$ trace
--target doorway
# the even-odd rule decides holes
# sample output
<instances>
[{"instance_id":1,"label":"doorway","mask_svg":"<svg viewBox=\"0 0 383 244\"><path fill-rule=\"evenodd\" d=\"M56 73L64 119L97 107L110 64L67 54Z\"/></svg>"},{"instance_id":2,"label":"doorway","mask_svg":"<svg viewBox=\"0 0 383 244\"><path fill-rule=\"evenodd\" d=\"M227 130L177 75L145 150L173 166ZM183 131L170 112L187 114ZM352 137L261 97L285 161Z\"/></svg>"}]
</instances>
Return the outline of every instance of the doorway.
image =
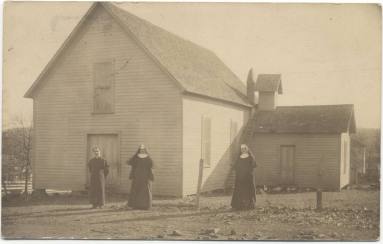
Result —
<instances>
[{"instance_id":1,"label":"doorway","mask_svg":"<svg viewBox=\"0 0 383 244\"><path fill-rule=\"evenodd\" d=\"M280 147L280 169L281 183L284 185L293 185L294 183L294 179L295 151L295 146L293 145L283 145L281 146Z\"/></svg>"},{"instance_id":2,"label":"doorway","mask_svg":"<svg viewBox=\"0 0 383 244\"><path fill-rule=\"evenodd\" d=\"M117 134L87 134L87 162L94 157L92 150L93 147L98 146L101 151L101 155L107 162L109 166L109 173L106 179L106 187L110 189L116 189L120 186L121 172L121 166L119 158L119 147L118 138L119 138ZM89 171L86 167L87 177L87 185L89 185Z\"/></svg>"}]
</instances>

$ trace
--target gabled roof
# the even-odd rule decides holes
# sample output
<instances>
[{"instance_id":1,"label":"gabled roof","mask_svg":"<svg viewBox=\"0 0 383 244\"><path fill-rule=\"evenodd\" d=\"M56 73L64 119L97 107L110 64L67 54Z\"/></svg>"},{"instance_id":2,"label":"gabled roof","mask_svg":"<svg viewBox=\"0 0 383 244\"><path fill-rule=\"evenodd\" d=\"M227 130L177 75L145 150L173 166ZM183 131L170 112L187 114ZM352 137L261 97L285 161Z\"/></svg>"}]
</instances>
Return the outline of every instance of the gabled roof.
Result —
<instances>
[{"instance_id":1,"label":"gabled roof","mask_svg":"<svg viewBox=\"0 0 383 244\"><path fill-rule=\"evenodd\" d=\"M132 14L118 7L111 3L105 2L92 4L91 10L97 4L103 6L116 20L144 49L169 74L178 84L184 92L205 96L247 106L251 106L248 102L246 96L246 87L234 73L212 52L189 41L181 38ZM35 83L25 95L27 97L32 97L33 91L42 77L39 77ZM90 14L88 13L84 18Z\"/></svg>"},{"instance_id":2,"label":"gabled roof","mask_svg":"<svg viewBox=\"0 0 383 244\"><path fill-rule=\"evenodd\" d=\"M350 103L345 105L327 105L305 106L281 106L272 111L256 111L250 122L250 131L253 133L321 133L338 134L347 132L351 133L355 133L356 129L353 106Z\"/></svg>"},{"instance_id":3,"label":"gabled roof","mask_svg":"<svg viewBox=\"0 0 383 244\"><path fill-rule=\"evenodd\" d=\"M274 92L278 91L279 94L282 94L283 91L282 90L281 75L279 74L259 74L257 78L256 84L255 87L255 91L264 92Z\"/></svg>"}]
</instances>

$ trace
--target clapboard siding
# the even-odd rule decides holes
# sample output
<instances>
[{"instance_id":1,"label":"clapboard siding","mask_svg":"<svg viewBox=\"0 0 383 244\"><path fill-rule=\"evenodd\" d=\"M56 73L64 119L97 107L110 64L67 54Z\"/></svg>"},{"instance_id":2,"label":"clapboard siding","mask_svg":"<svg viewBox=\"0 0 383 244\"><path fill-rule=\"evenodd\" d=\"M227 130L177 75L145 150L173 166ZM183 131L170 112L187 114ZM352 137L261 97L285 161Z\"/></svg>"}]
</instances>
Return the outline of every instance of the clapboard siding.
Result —
<instances>
[{"instance_id":1,"label":"clapboard siding","mask_svg":"<svg viewBox=\"0 0 383 244\"><path fill-rule=\"evenodd\" d=\"M181 95L175 83L113 19L99 4L96 10L85 20L84 24L69 45L43 79L42 84L34 97L35 135L35 148L34 169L35 177L34 188L46 188L80 190L84 189L86 178L86 170L87 134L118 134L120 139L120 162L122 166L122 175L120 191L127 192L129 188L129 168L125 163L136 151L139 144L144 143L147 147L156 165L154 172L155 180L153 187L153 194L182 196L182 104ZM93 64L99 62L114 62L115 105L113 114L93 114Z\"/></svg>"},{"instance_id":2,"label":"clapboard siding","mask_svg":"<svg viewBox=\"0 0 383 244\"><path fill-rule=\"evenodd\" d=\"M231 162L230 155L230 129L231 121L236 121L238 126L238 137L242 131L240 130L247 121L248 117L248 109L243 107L227 105L227 104L210 100L185 95L183 98L183 195L188 195L196 193L198 176L199 161L201 157L201 122L202 116L208 116L211 120L211 166L204 168L203 176L202 191L208 191L216 189L222 189L229 172Z\"/></svg>"},{"instance_id":3,"label":"clapboard siding","mask_svg":"<svg viewBox=\"0 0 383 244\"><path fill-rule=\"evenodd\" d=\"M257 164L256 175L256 185L276 185L280 184L280 145L290 145L295 146L295 175L294 180L296 185L304 187L318 187L318 172L320 168L323 172L322 177L322 186L328 188L339 189L339 161L340 156L339 139L340 136L335 134L269 134L255 133L250 144L251 149L255 152Z\"/></svg>"},{"instance_id":4,"label":"clapboard siding","mask_svg":"<svg viewBox=\"0 0 383 244\"><path fill-rule=\"evenodd\" d=\"M351 145L350 137L348 133L342 133L340 139L341 140L340 145L341 143L340 153L341 157L340 158L340 186L341 188L349 184L350 180L350 143Z\"/></svg>"},{"instance_id":5,"label":"clapboard siding","mask_svg":"<svg viewBox=\"0 0 383 244\"><path fill-rule=\"evenodd\" d=\"M37 112L36 107L36 100L33 100L33 119L32 144L32 158L31 162L32 170L32 174L34 179L36 178L35 170L36 162L36 125L36 117ZM35 181L36 180L32 180L32 188L35 188Z\"/></svg>"}]
</instances>

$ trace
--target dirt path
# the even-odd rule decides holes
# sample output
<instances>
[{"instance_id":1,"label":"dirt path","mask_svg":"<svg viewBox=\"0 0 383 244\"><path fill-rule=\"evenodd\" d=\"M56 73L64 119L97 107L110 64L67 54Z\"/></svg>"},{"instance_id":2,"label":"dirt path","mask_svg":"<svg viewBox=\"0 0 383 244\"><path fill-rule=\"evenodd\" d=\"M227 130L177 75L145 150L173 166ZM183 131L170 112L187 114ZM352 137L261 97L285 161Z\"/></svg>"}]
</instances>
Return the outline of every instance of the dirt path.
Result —
<instances>
[{"instance_id":1,"label":"dirt path","mask_svg":"<svg viewBox=\"0 0 383 244\"><path fill-rule=\"evenodd\" d=\"M379 235L379 191L365 191L350 190L337 193L324 193L324 210L319 212L314 210L315 202L315 193L282 194L266 194L257 196L257 207L254 211L232 212L229 206L230 196L204 196L201 200L201 211L194 210L192 198L178 199L156 199L153 203L152 211L124 210L125 199L116 196L110 197L106 208L97 210L89 209L86 197L60 196L54 196L38 201L28 203L12 202L3 202L2 223L2 235L6 238L69 238L81 239L85 238L94 239L144 239L225 240L310 240L314 239L325 240L376 240Z\"/></svg>"}]
</instances>

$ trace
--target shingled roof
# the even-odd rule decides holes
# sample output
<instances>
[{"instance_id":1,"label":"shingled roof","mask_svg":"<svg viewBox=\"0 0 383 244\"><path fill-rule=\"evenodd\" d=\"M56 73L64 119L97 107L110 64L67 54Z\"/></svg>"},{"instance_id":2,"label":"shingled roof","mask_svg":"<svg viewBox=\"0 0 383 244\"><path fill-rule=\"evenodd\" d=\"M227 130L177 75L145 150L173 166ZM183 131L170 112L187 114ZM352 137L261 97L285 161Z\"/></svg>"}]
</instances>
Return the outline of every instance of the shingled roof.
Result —
<instances>
[{"instance_id":1,"label":"shingled roof","mask_svg":"<svg viewBox=\"0 0 383 244\"><path fill-rule=\"evenodd\" d=\"M278 91L279 94L282 94L283 91L282 90L281 75L279 74L259 74L255 85L255 91L264 92L274 92Z\"/></svg>"},{"instance_id":2,"label":"shingled roof","mask_svg":"<svg viewBox=\"0 0 383 244\"><path fill-rule=\"evenodd\" d=\"M257 111L249 122L250 132L255 133L324 133L337 134L346 132L355 133L356 129L353 106L350 103L345 105L327 105L305 106L281 106L272 111Z\"/></svg>"},{"instance_id":3,"label":"shingled roof","mask_svg":"<svg viewBox=\"0 0 383 244\"><path fill-rule=\"evenodd\" d=\"M212 52L202 47L175 35L118 7L111 3L104 2L102 3L95 3L92 7L96 4L102 5L121 25L128 33L132 35L157 62L168 72L186 93L196 94L247 106L252 106L247 102L246 91L246 87L234 73ZM28 91L26 95L29 98L32 91Z\"/></svg>"}]
</instances>

